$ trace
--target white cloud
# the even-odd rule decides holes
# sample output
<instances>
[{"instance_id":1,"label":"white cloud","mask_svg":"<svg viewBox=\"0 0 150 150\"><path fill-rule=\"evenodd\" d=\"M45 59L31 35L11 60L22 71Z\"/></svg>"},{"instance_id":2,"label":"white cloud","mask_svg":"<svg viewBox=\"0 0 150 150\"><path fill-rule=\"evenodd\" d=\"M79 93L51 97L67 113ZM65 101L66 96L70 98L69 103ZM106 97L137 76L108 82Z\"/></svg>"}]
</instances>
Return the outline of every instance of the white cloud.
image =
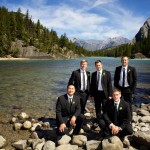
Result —
<instances>
[{"instance_id":1,"label":"white cloud","mask_svg":"<svg viewBox=\"0 0 150 150\"><path fill-rule=\"evenodd\" d=\"M77 36L78 38L85 39L105 39L111 37L119 36L123 36L131 39L136 34L143 23L144 18L142 17L135 17L132 13L131 11L127 10L120 6L119 5L116 0L80 0L79 2L83 1L84 5L80 8L76 8L76 5L69 5L69 3L65 4L60 3L56 5L48 5L45 3L49 1L37 0L32 0L30 4L29 1L26 4L22 5L10 5L9 7L15 11L20 7L23 13L25 13L28 8L30 14L35 22L39 19L43 25L50 29L53 28L59 35L65 33L66 33L69 38L73 36ZM97 13L92 12L93 8L98 9Z\"/></svg>"}]
</instances>

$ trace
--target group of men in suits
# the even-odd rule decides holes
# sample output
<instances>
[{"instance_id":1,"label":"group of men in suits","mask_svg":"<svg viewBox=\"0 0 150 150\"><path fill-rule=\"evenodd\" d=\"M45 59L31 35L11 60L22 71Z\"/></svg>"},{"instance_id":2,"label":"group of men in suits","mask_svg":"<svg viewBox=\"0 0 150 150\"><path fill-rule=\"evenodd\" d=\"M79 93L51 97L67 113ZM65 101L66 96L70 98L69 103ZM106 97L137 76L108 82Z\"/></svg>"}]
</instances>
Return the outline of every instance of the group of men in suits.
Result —
<instances>
[{"instance_id":1,"label":"group of men in suits","mask_svg":"<svg viewBox=\"0 0 150 150\"><path fill-rule=\"evenodd\" d=\"M57 101L56 108L56 117L58 129L58 132L62 134L68 133L65 130L70 127L75 127L73 134L78 134L82 126L85 117L84 116L86 102L89 96L93 97L94 99L96 112L96 116L99 121L99 125L105 135L113 134L123 136L128 134L132 134L131 118L132 110L132 95L134 92L136 85L136 72L135 68L128 65L128 57L124 55L121 59L122 66L116 67L114 78L114 85L116 89L112 90L111 75L109 71L103 69L103 63L99 60L95 61L96 71L92 73L92 75L90 78L90 73L87 69L88 62L85 60L80 61L80 69L73 71L69 80L67 88L67 94L59 97ZM121 97L122 94L123 100ZM117 107L115 106L117 103Z\"/></svg>"}]
</instances>

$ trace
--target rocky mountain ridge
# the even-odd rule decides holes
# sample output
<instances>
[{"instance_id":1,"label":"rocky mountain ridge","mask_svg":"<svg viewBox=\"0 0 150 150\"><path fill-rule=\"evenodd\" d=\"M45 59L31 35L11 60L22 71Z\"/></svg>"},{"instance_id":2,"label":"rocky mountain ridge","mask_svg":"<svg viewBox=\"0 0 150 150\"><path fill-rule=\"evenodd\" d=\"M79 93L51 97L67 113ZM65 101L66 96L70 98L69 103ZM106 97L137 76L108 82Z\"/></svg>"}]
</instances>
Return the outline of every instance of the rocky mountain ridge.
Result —
<instances>
[{"instance_id":1,"label":"rocky mountain ridge","mask_svg":"<svg viewBox=\"0 0 150 150\"><path fill-rule=\"evenodd\" d=\"M130 41L129 39L122 37L113 37L115 38L110 38L106 40L81 40L77 38L73 38L74 45L75 44L79 46L81 46L86 49L92 51L103 49L114 46L117 46L122 44L129 43Z\"/></svg>"}]
</instances>

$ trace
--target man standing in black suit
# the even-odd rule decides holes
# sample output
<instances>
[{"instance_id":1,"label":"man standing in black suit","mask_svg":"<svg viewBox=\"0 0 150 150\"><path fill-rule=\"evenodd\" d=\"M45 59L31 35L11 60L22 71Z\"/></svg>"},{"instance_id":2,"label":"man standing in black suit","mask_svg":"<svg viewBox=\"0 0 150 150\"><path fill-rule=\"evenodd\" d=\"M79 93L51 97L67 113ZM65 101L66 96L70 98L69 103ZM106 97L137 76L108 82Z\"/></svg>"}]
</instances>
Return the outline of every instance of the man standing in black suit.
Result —
<instances>
[{"instance_id":1,"label":"man standing in black suit","mask_svg":"<svg viewBox=\"0 0 150 150\"><path fill-rule=\"evenodd\" d=\"M58 98L56 105L56 119L58 131L58 134L62 135L67 134L69 134L69 130L73 128L75 126L75 128L73 132L73 134L78 134L80 130L83 123L85 117L81 113L80 101L79 97L78 97L74 95L75 91L75 89L74 85L68 85L67 88L67 94L63 95L59 97ZM74 125L76 124L76 126Z\"/></svg>"},{"instance_id":2,"label":"man standing in black suit","mask_svg":"<svg viewBox=\"0 0 150 150\"><path fill-rule=\"evenodd\" d=\"M128 102L130 107L131 113L132 115L132 95L134 92L136 87L137 81L136 69L135 68L128 65L128 57L126 56L124 56L121 58L122 66L116 67L114 78L114 86L122 91L121 92L121 93L125 101Z\"/></svg>"},{"instance_id":3,"label":"man standing in black suit","mask_svg":"<svg viewBox=\"0 0 150 150\"><path fill-rule=\"evenodd\" d=\"M109 71L103 70L103 66L101 61L100 60L96 60L98 61L95 61L95 66L97 71L96 71L92 73L91 82L91 97L94 97L96 112L97 119L98 118L102 117L101 116L101 104L102 106L102 111L103 109L104 104L107 99L111 99L112 94L112 90L111 75Z\"/></svg>"},{"instance_id":4,"label":"man standing in black suit","mask_svg":"<svg viewBox=\"0 0 150 150\"><path fill-rule=\"evenodd\" d=\"M86 102L89 95L90 87L90 72L86 71L88 62L86 61L88 60L82 60L80 63L80 69L73 71L68 83L68 85L73 84L75 86L76 92L75 94L80 98L81 108L81 113L84 114Z\"/></svg>"},{"instance_id":5,"label":"man standing in black suit","mask_svg":"<svg viewBox=\"0 0 150 150\"><path fill-rule=\"evenodd\" d=\"M119 135L117 136L123 137L127 135L129 135L133 133L133 131L131 123L131 118L129 104L123 100L121 100L121 91L118 89L114 89L113 92L113 100L107 101L105 104L105 111L102 117L99 122L100 127L104 136L115 135Z\"/></svg>"}]
</instances>

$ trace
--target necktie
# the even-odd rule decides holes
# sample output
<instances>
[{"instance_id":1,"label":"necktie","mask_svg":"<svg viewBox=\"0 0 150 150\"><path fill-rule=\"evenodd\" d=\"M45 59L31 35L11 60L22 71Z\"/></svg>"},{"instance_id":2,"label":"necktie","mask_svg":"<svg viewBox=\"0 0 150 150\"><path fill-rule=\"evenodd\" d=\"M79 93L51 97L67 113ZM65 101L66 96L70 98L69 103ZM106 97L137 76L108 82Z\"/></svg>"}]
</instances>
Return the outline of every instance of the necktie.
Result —
<instances>
[{"instance_id":1,"label":"necktie","mask_svg":"<svg viewBox=\"0 0 150 150\"><path fill-rule=\"evenodd\" d=\"M125 68L123 68L123 78L122 87L125 87Z\"/></svg>"},{"instance_id":2,"label":"necktie","mask_svg":"<svg viewBox=\"0 0 150 150\"><path fill-rule=\"evenodd\" d=\"M117 104L115 102L114 107L114 124L117 125Z\"/></svg>"},{"instance_id":3,"label":"necktie","mask_svg":"<svg viewBox=\"0 0 150 150\"><path fill-rule=\"evenodd\" d=\"M72 99L73 98L68 98L69 104L69 111L71 112Z\"/></svg>"},{"instance_id":4,"label":"necktie","mask_svg":"<svg viewBox=\"0 0 150 150\"><path fill-rule=\"evenodd\" d=\"M100 83L99 84L100 80L101 74L102 73L98 72L98 87Z\"/></svg>"},{"instance_id":5,"label":"necktie","mask_svg":"<svg viewBox=\"0 0 150 150\"><path fill-rule=\"evenodd\" d=\"M85 73L83 71L83 91L85 91Z\"/></svg>"}]
</instances>

